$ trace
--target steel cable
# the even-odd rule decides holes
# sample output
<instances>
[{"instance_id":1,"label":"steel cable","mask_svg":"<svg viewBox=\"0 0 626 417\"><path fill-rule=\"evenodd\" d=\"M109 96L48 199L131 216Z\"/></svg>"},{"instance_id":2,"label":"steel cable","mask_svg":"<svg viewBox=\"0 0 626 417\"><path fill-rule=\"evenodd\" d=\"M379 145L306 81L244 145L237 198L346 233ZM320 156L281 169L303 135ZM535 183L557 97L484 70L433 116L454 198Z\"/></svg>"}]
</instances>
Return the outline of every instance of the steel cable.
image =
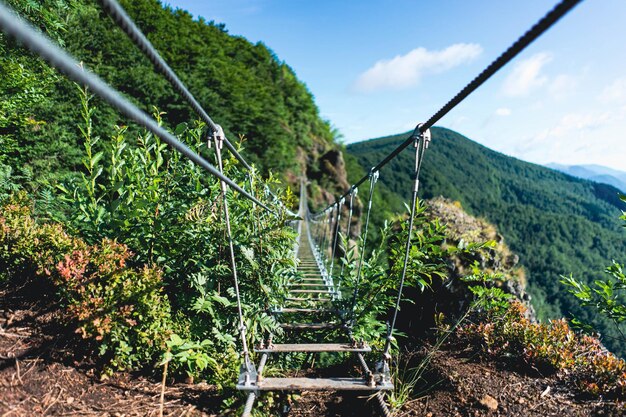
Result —
<instances>
[{"instance_id":1,"label":"steel cable","mask_svg":"<svg viewBox=\"0 0 626 417\"><path fill-rule=\"evenodd\" d=\"M383 355L383 360L386 359L391 347L391 343L399 309L403 291L408 265L411 246L412 234L417 201L417 197L419 189L419 176L425 152L428 145L428 140L422 133L416 140L414 182L410 212L410 216L408 224L407 237L404 256L404 260L399 284L392 321L388 329L387 338Z\"/></svg>"},{"instance_id":2,"label":"steel cable","mask_svg":"<svg viewBox=\"0 0 626 417\"><path fill-rule=\"evenodd\" d=\"M116 0L100 0L105 10L111 17L114 21L127 35L144 54L150 61L158 71L160 71L177 92L181 94L196 113L211 129L214 133L218 131L218 125L214 122L195 98L167 63L160 55L143 33L136 25ZM246 169L250 170L251 167L230 142L224 136L224 144L235 157L238 160L243 164Z\"/></svg>"},{"instance_id":3,"label":"steel cable","mask_svg":"<svg viewBox=\"0 0 626 417\"><path fill-rule=\"evenodd\" d=\"M359 261L357 269L357 273L355 286L351 303L350 315L351 315L349 326L353 325L354 316L359 287L360 283L361 275L369 228L370 218L374 188L379 176L379 172L374 172L373 169L370 173L370 186L368 202L368 206L365 223L360 254L359 255Z\"/></svg>"},{"instance_id":4,"label":"steel cable","mask_svg":"<svg viewBox=\"0 0 626 417\"><path fill-rule=\"evenodd\" d=\"M122 114L144 127L185 156L214 176L225 182L242 195L268 211L273 212L269 207L251 195L232 180L218 171L215 167L162 127L146 113L138 108L96 75L90 71L81 67L80 63L53 43L46 37L38 32L10 9L0 1L0 28L7 35L12 37L28 49L37 54L55 68L72 80L87 87Z\"/></svg>"},{"instance_id":5,"label":"steel cable","mask_svg":"<svg viewBox=\"0 0 626 417\"><path fill-rule=\"evenodd\" d=\"M414 132L380 162L371 169L374 171L379 171L389 162L414 141L415 137L429 129L431 127L503 67L566 14L583 0L563 0L558 4L506 50L450 100L423 124L415 128ZM350 187L358 187L370 177L368 173ZM349 190L339 198L348 196Z\"/></svg>"},{"instance_id":6,"label":"steel cable","mask_svg":"<svg viewBox=\"0 0 626 417\"><path fill-rule=\"evenodd\" d=\"M350 200L349 213L347 222L346 233L346 246L345 250L346 258L350 249L350 241L351 225L353 213L353 209L354 199L358 192L358 188L352 188L350 192ZM340 279L340 286L342 281L345 266L345 262L342 262L341 266L341 270L339 275Z\"/></svg>"}]
</instances>

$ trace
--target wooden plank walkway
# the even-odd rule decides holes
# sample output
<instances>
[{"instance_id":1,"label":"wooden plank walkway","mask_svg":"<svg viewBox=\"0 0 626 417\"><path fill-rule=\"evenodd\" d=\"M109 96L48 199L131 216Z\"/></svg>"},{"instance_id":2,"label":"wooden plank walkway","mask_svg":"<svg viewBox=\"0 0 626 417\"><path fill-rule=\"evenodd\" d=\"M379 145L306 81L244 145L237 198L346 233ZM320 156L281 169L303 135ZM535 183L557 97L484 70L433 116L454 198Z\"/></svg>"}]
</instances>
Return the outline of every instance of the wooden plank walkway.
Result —
<instances>
[{"instance_id":1,"label":"wooden plank walkway","mask_svg":"<svg viewBox=\"0 0 626 417\"><path fill-rule=\"evenodd\" d=\"M339 317L339 312L332 302L336 295L331 282L324 279L315 258L307 229L307 222L303 221L301 227L301 241L298 252L299 264L296 278L287 285L288 294L283 307L276 308L271 312L280 322L280 326L285 332L283 338L292 338L294 332L300 333L297 337L298 343L274 343L270 341L254 349L261 357L256 378L249 380L241 377L236 389L249 392L248 403L251 408L255 398L263 391L357 391L373 393L393 389L393 384L381 375L372 373L365 362L363 354L372 351L366 343L355 343ZM328 353L357 355L363 368L363 374L359 377L344 376L319 378L301 377L263 378L262 371L269 356L273 354L292 354L294 353L307 353L311 354ZM319 332L325 331L345 340L328 343L317 343L305 342L307 336L320 337ZM321 336L325 341L329 336Z\"/></svg>"}]
</instances>

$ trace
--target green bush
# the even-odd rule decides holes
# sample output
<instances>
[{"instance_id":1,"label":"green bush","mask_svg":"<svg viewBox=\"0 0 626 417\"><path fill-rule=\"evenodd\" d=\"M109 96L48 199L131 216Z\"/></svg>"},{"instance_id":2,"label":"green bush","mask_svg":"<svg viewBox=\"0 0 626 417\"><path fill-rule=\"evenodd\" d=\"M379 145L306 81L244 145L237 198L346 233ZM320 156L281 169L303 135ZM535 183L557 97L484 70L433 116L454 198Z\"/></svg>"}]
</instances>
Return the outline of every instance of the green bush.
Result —
<instances>
[{"instance_id":1,"label":"green bush","mask_svg":"<svg viewBox=\"0 0 626 417\"><path fill-rule=\"evenodd\" d=\"M612 324L615 331L610 333L616 335L615 339L621 342L623 346L626 342L626 275L623 270L624 266L614 261L612 265L606 268L605 272L609 276L604 279L595 280L591 286L582 281L576 279L571 275L567 277L562 276L561 283L567 286L570 293L574 295L582 307L587 307L595 311L601 317L605 319ZM572 321L575 325L587 332L597 332L592 325L575 317ZM626 212L620 218L626 221ZM626 201L626 196L620 196L622 201Z\"/></svg>"},{"instance_id":2,"label":"green bush","mask_svg":"<svg viewBox=\"0 0 626 417\"><path fill-rule=\"evenodd\" d=\"M533 322L527 317L526 308L520 302L513 302L506 309L486 310L479 318L458 327L455 334L455 342L463 346L470 346L483 355L504 359L505 358L519 360L530 368L546 372L557 373L565 378L571 379L576 387L584 392L595 395L602 394L612 396L626 396L626 363L604 349L597 338L585 335L581 336L572 331L564 319L551 321L547 324Z\"/></svg>"},{"instance_id":3,"label":"green bush","mask_svg":"<svg viewBox=\"0 0 626 417\"><path fill-rule=\"evenodd\" d=\"M50 279L57 289L60 302L66 306L66 319L84 339L98 346L97 350L101 358L110 369L133 369L157 360L165 349L165 342L170 326L170 309L168 300L162 291L162 271L153 267L129 267L126 262L132 255L126 246L105 238L97 245L88 245L81 239L69 235L60 224L38 223L32 215L32 207L23 193L5 204L0 215L0 262L4 267L6 278L18 281Z\"/></svg>"},{"instance_id":4,"label":"green bush","mask_svg":"<svg viewBox=\"0 0 626 417\"><path fill-rule=\"evenodd\" d=\"M225 366L236 371L238 363L233 354L240 350L239 327L232 268L223 212L224 204L219 181L171 149L158 138L147 132L132 136L125 127L116 127L109 145L101 146L93 125L96 109L90 105L91 96L81 88L83 122L81 128L84 149L82 177L76 181L62 186L70 228L92 245L102 242L122 242L133 252L124 258L129 265L161 270L160 286L170 301L174 319L169 332L177 335L169 339L171 354L168 358L170 371L208 379L218 385L225 383L220 376L232 372L218 369ZM226 200L229 207L236 264L248 345L252 346L270 333L279 334L281 330L274 317L267 313L268 306L280 304L287 288L285 284L296 267L291 253L296 233L288 226L290 219L284 206L277 205L265 187L278 185L272 174L266 179L260 178L254 169L250 172L241 169L237 160L224 150L224 173L276 211L270 214L235 192L227 191ZM194 151L215 162L214 148L209 148L204 139L205 127L201 122L191 125L181 124L173 132ZM277 194L287 207L293 203L294 197L288 189ZM124 292L125 278L121 276L108 284ZM161 124L163 114L155 110L154 117ZM180 346L193 347L176 353ZM191 348L194 360L186 359Z\"/></svg>"}]
</instances>

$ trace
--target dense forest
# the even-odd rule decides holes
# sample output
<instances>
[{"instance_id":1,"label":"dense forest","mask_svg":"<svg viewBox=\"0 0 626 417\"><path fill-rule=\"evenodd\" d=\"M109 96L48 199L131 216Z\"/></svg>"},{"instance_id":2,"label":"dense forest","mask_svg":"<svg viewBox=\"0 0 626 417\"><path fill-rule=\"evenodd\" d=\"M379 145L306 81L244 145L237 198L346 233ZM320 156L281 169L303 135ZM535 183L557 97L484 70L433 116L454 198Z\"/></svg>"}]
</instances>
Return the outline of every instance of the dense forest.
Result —
<instances>
[{"instance_id":1,"label":"dense forest","mask_svg":"<svg viewBox=\"0 0 626 417\"><path fill-rule=\"evenodd\" d=\"M436 129L422 174L422 197L447 196L416 205L413 218L406 203L411 188L412 152L407 150L387 166L374 193L370 232L360 233L367 205L363 189L354 205L351 229L329 240L332 216L312 218L326 263L342 265L333 277L347 296L329 300L328 309L312 311L317 319L332 320L332 330L295 336L288 330L291 287L309 274L292 252L298 240L292 208L298 204L294 191L303 172L309 181L308 200L313 209L324 206L405 137L400 135L348 146L345 156L329 122L322 119L309 90L267 46L230 35L224 26L170 7L157 0L120 0L122 6L227 136L257 169L246 171L235 157L207 143L207 128L95 0L7 0L11 7L147 113L195 152L224 169L225 175L257 197L261 204L243 198L166 145L160 138L130 122L84 87L71 82L13 41L0 34L0 328L21 341L0 337L0 379L12 381L0 400L0 415L8 403L12 413L26 402L24 415L63 414L93 386L113 377L108 391L135 398L115 378L159 380L161 411L177 401L166 401L165 386L184 380L204 391L201 396L181 394L180 403L191 402L191 409L172 409L181 416L197 405L209 414L231 415L244 406L234 384L253 375L247 365L261 362L268 376L289 376L311 371L317 358L297 351L265 366L265 356L251 347L287 341L367 342L373 349L365 358L372 363L387 349L375 372L382 378L388 364L396 387L385 398L395 412L419 400L433 386L441 383L440 372L425 371L435 351L460 347L472 356L511 362L557 376L585 395L624 396L626 363L605 350L596 338L575 334L564 320L536 324L525 315L524 271L517 267L517 252L528 271L529 289L542 319L572 314L595 323L603 334L611 336L609 326L580 307L559 283L559 276L572 272L590 283L612 259L622 262L626 247L618 218L622 204L614 188L571 177L500 155L445 129ZM57 372L88 377L72 397L39 395L26 373L46 375L46 390L60 379L47 362L68 364ZM317 366L324 372L340 367L371 385L375 375L342 357L321 356ZM269 393L262 398L255 416L283 414L298 398ZM400 275L407 298L400 307L407 322L395 333L387 320L396 303ZM624 354L623 347L604 339L613 350ZM31 359L34 364L21 374L20 365ZM153 404L158 396L138 388ZM412 323L417 319L426 328L422 335ZM626 278L619 267L613 271L626 284ZM135 402L126 408L131 414L140 409ZM333 284L321 292L337 295ZM461 220L455 229L445 218ZM468 373L490 383L472 368ZM421 354L417 368L408 369ZM414 312L430 316L426 322Z\"/></svg>"},{"instance_id":2,"label":"dense forest","mask_svg":"<svg viewBox=\"0 0 626 417\"><path fill-rule=\"evenodd\" d=\"M188 12L161 6L158 0L121 1L129 14L214 120L221 125L233 143L244 137L245 156L265 173L269 171L299 173L297 148L313 155L332 145L333 136L329 124L321 119L311 94L290 68L262 43L253 44L241 37L229 35L224 25L193 18ZM79 167L82 148L76 123L80 118L80 99L75 86L35 57L0 34L0 135L0 178L7 176L9 167L13 167L13 179L34 179L39 183L50 183L72 175ZM46 0L37 2L13 0L9 4L106 81L127 95L149 114L155 109L164 113L163 122L172 127L198 119L169 84L105 13L97 2L92 0ZM94 120L94 133L108 139L112 126L128 124L113 109L95 99L94 104L101 109Z\"/></svg>"},{"instance_id":3,"label":"dense forest","mask_svg":"<svg viewBox=\"0 0 626 417\"><path fill-rule=\"evenodd\" d=\"M533 295L533 303L541 319L575 316L593 322L605 337L604 342L614 350L624 355L626 351L613 337L617 331L607 321L592 315L589 310L583 309L560 282L561 276L572 274L588 283L602 277L604 270L612 260L623 263L626 259L626 235L618 218L625 205L619 200L619 191L611 186L575 178L543 167L500 154L476 143L451 130L440 128L432 128L433 141L426 155L421 176L421 197L426 198L442 196L459 201L470 214L483 217L495 225L513 250L520 255L520 263L528 269L528 291ZM386 193L394 193L406 199L411 191L411 174L414 163L414 150L410 147L381 171L380 181ZM349 164L354 177L376 163L408 137L408 133L375 139L349 145L346 150L363 166L360 170Z\"/></svg>"}]
</instances>

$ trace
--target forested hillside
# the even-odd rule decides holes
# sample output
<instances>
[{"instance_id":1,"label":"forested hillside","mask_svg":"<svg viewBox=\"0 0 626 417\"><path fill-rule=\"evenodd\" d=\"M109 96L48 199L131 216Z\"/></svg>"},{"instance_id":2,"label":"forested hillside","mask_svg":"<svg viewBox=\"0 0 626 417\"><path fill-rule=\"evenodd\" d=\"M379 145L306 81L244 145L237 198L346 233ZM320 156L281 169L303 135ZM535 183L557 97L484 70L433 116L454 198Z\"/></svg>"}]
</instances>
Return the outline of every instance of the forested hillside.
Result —
<instances>
[{"instance_id":1,"label":"forested hillside","mask_svg":"<svg viewBox=\"0 0 626 417\"><path fill-rule=\"evenodd\" d=\"M244 135L245 156L266 172L270 169L282 173L299 173L298 148L302 148L313 159L332 144L332 134L328 123L320 119L313 97L289 66L282 62L263 43L253 44L241 37L229 35L224 25L193 18L188 12L161 6L158 0L125 0L121 4L214 120L222 125L231 141L236 142ZM5 178L9 167L13 167L13 178L32 179L45 183L69 176L80 167L81 143L76 121L80 119L80 100L76 87L29 53L0 35L0 171ZM46 0L37 2L10 0L8 3L110 84L132 97L139 106L151 114L156 109L165 113L162 120L170 128L197 118L165 79L154 71L152 65L93 0ZM116 111L97 101L93 102L99 109L93 126L96 134L108 138L113 126L128 124Z\"/></svg>"},{"instance_id":2,"label":"forested hillside","mask_svg":"<svg viewBox=\"0 0 626 417\"><path fill-rule=\"evenodd\" d=\"M588 320L595 320L599 330L605 335L604 342L616 352L626 353L625 349L611 338L617 331L607 322L594 318L576 302L559 281L561 276L571 274L588 282L602 277L604 268L613 260L621 262L626 261L626 236L619 222L620 209L624 208L618 197L618 190L611 186L575 178L549 169L512 158L486 148L448 129L433 128L433 141L426 155L421 176L421 194L425 199L441 195L460 202L469 213L483 217L495 225L513 250L520 255L520 264L528 268L528 290L533 296L533 304L542 319L573 315ZM381 174L380 181L390 191L406 198L412 190L410 178L414 163L413 149L409 148L387 166ZM409 135L402 134L348 145L347 152L356 157L364 170L374 165Z\"/></svg>"}]
</instances>

